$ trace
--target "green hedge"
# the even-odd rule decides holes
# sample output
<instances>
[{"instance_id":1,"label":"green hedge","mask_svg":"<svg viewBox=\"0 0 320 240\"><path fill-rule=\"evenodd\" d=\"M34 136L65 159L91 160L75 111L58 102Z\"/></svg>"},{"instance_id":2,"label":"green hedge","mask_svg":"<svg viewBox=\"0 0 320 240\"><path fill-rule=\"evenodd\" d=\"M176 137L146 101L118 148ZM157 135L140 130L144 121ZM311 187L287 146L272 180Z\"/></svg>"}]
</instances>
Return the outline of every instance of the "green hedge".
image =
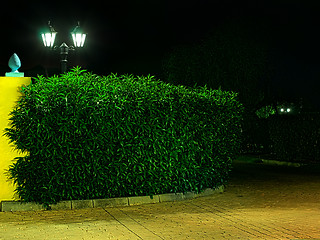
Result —
<instances>
[{"instance_id":1,"label":"green hedge","mask_svg":"<svg viewBox=\"0 0 320 240\"><path fill-rule=\"evenodd\" d=\"M270 147L271 143L269 133L269 126L268 128L269 119L259 119L258 117L254 116L246 116L245 118L244 116L243 127L243 132L242 134L243 138L242 143L241 154L257 155L268 154L270 153Z\"/></svg>"},{"instance_id":2,"label":"green hedge","mask_svg":"<svg viewBox=\"0 0 320 240\"><path fill-rule=\"evenodd\" d=\"M173 192L200 191L205 188L221 186L227 179L231 161L239 151L240 125L242 106L236 99L235 93L203 88L194 89L166 84L150 76L144 77L128 75L118 76L113 74L108 76L99 76L77 68L63 75L46 78L39 76L34 84L22 88L23 96L11 114L11 127L6 130L6 134L19 150L29 153L26 157L17 158L8 171L17 186L16 190L22 200L43 203L53 203L64 200L105 198L141 195L150 195Z\"/></svg>"},{"instance_id":3,"label":"green hedge","mask_svg":"<svg viewBox=\"0 0 320 240\"><path fill-rule=\"evenodd\" d=\"M269 120L269 126L270 136L272 143L272 151L278 159L285 161L314 162L320 162L320 114L301 114L299 115L284 115L272 116Z\"/></svg>"}]
</instances>

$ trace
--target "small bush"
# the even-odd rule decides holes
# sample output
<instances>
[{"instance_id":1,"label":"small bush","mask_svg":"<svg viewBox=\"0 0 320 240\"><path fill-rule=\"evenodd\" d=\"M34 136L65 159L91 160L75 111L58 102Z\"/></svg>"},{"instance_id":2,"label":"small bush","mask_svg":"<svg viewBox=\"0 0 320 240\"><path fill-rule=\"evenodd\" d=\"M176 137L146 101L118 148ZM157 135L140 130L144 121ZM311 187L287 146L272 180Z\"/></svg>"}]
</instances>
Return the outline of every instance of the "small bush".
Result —
<instances>
[{"instance_id":1,"label":"small bush","mask_svg":"<svg viewBox=\"0 0 320 240\"><path fill-rule=\"evenodd\" d=\"M275 114L276 114L276 110L272 105L269 105L265 106L259 109L255 112L258 118L261 119L266 119L271 116Z\"/></svg>"},{"instance_id":2,"label":"small bush","mask_svg":"<svg viewBox=\"0 0 320 240\"><path fill-rule=\"evenodd\" d=\"M113 74L103 77L75 68L71 72L58 76L47 78L40 76L36 79L36 83L22 88L23 96L11 114L11 127L6 130L6 134L19 150L28 153L26 157L17 158L8 171L17 186L16 190L22 200L43 203L53 203L63 200L105 198L157 194L174 192L199 191L208 187L213 188L225 183L227 179L231 161L239 151L240 125L242 106L236 99L236 93L210 90L203 88L194 89L166 84L150 76L144 77L128 75L118 76Z\"/></svg>"},{"instance_id":3,"label":"small bush","mask_svg":"<svg viewBox=\"0 0 320 240\"><path fill-rule=\"evenodd\" d=\"M269 124L270 136L272 143L272 150L278 159L286 161L319 162L320 160L320 114L301 114L299 115L284 115L272 116L269 120Z\"/></svg>"}]
</instances>

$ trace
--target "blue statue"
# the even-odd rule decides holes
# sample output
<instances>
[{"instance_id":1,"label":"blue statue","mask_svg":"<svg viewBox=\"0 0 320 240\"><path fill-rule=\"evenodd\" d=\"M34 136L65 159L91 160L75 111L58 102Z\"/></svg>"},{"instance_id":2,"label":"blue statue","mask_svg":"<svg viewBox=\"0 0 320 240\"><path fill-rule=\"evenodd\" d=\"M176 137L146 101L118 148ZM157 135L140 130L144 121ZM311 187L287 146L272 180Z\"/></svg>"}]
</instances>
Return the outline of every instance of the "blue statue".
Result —
<instances>
[{"instance_id":1,"label":"blue statue","mask_svg":"<svg viewBox=\"0 0 320 240\"><path fill-rule=\"evenodd\" d=\"M8 64L11 69L11 72L7 73L6 72L6 76L11 77L24 77L24 73L20 73L18 70L21 66L21 62L17 54L15 52L10 58Z\"/></svg>"},{"instance_id":2,"label":"blue statue","mask_svg":"<svg viewBox=\"0 0 320 240\"><path fill-rule=\"evenodd\" d=\"M18 70L21 66L21 62L17 54L15 53L10 57L9 62L8 64L12 71L10 72L14 72L16 73L20 72Z\"/></svg>"}]
</instances>

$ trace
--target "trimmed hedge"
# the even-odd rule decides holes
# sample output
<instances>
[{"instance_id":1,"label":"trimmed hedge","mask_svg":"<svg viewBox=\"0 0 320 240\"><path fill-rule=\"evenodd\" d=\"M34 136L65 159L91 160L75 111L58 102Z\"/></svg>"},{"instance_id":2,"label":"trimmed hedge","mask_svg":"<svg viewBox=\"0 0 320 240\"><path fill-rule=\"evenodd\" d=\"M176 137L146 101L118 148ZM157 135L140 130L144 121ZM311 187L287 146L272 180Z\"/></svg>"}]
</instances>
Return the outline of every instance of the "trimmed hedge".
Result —
<instances>
[{"instance_id":1,"label":"trimmed hedge","mask_svg":"<svg viewBox=\"0 0 320 240\"><path fill-rule=\"evenodd\" d=\"M272 151L278 159L285 161L314 162L320 162L320 114L309 114L291 115L282 115L272 116L269 120L269 126L270 136L272 143Z\"/></svg>"},{"instance_id":2,"label":"trimmed hedge","mask_svg":"<svg viewBox=\"0 0 320 240\"><path fill-rule=\"evenodd\" d=\"M246 116L245 118L244 116L243 127L243 132L242 134L243 138L242 143L241 154L255 154L253 155L269 154L270 152L270 148L271 142L269 134L269 119L259 119L258 117L254 116Z\"/></svg>"},{"instance_id":3,"label":"trimmed hedge","mask_svg":"<svg viewBox=\"0 0 320 240\"><path fill-rule=\"evenodd\" d=\"M21 89L24 96L20 99L11 114L11 126L5 133L18 149L29 154L25 157L16 158L9 170L10 177L17 185L16 190L22 200L43 203L55 203L62 200L105 198L192 191L198 192L207 187L215 188L225 183L228 177L231 161L239 151L240 126L242 107L236 98L236 93L200 88L194 89L166 84L150 76L144 77L128 75L118 76L113 74L108 76L99 76L77 68L63 75L46 78L39 76L35 83Z\"/></svg>"}]
</instances>

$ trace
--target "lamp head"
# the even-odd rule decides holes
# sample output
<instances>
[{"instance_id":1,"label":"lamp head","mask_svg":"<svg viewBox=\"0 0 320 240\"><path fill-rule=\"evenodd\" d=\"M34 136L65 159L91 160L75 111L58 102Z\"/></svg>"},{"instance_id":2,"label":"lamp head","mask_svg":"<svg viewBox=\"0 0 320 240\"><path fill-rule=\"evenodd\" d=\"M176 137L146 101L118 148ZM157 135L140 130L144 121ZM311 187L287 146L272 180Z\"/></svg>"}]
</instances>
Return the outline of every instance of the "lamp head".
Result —
<instances>
[{"instance_id":1,"label":"lamp head","mask_svg":"<svg viewBox=\"0 0 320 240\"><path fill-rule=\"evenodd\" d=\"M54 44L55 38L57 33L51 25L49 20L48 22L48 30L45 32L41 33L42 38L44 46L47 47L48 47L52 48Z\"/></svg>"},{"instance_id":2,"label":"lamp head","mask_svg":"<svg viewBox=\"0 0 320 240\"><path fill-rule=\"evenodd\" d=\"M84 45L85 40L86 38L86 34L84 33L83 32L81 28L80 29L80 24L78 21L78 24L71 33L74 45L74 47L83 47Z\"/></svg>"}]
</instances>

